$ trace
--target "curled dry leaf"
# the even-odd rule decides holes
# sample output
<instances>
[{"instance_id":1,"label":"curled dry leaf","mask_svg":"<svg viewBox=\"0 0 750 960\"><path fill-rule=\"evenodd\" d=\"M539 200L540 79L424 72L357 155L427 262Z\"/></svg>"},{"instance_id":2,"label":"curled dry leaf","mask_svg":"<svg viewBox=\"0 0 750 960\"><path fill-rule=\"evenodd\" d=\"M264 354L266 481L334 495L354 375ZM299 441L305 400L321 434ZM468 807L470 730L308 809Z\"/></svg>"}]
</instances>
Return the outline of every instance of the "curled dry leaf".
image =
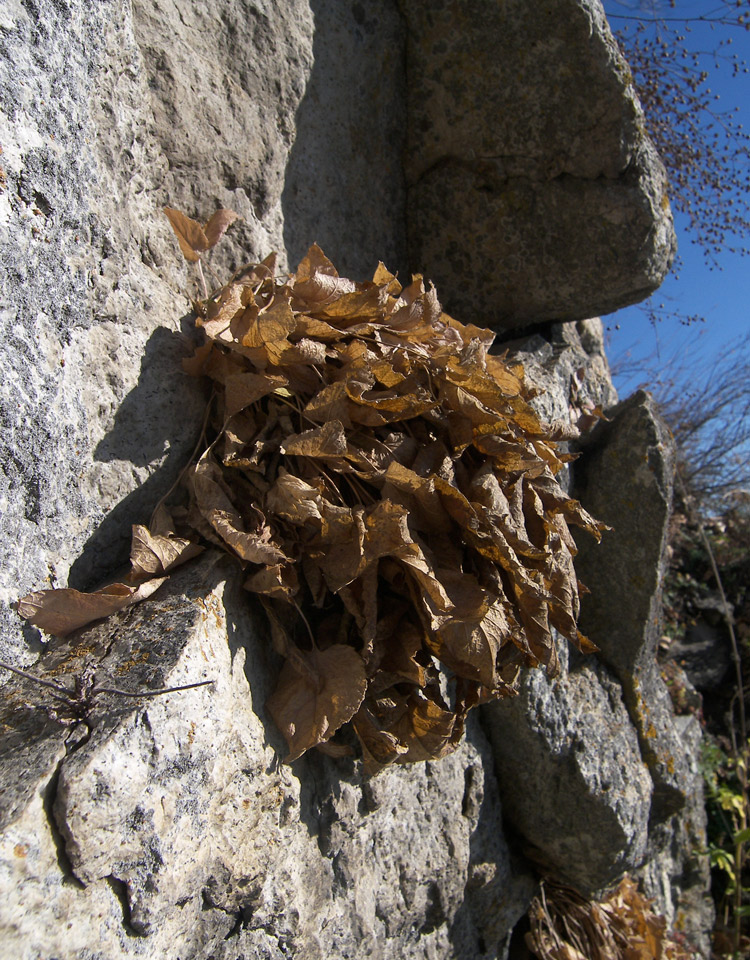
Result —
<instances>
[{"instance_id":1,"label":"curled dry leaf","mask_svg":"<svg viewBox=\"0 0 750 960\"><path fill-rule=\"evenodd\" d=\"M168 523L134 528L132 581L167 572L193 554L200 539L221 546L246 568L245 588L259 595L268 614L274 646L286 662L268 708L289 744L289 760L320 744L336 755L343 749L329 740L349 720L361 744L367 774L390 765L440 757L457 748L468 709L480 702L514 693L520 668L540 666L553 676L557 668L554 630L585 652L594 648L577 630L579 585L572 566L576 548L567 525L577 524L598 538L604 528L561 488L555 476L572 457L558 448L555 434L535 415L522 367L489 352L494 334L443 314L435 290L417 276L405 287L380 263L371 281L359 284L343 277L315 244L290 278L275 277L275 256L241 269L221 290L196 307L206 341L184 365L191 374L209 376L214 387L203 452L186 476L188 502L179 533ZM18 605L21 613L53 632L67 631L134 600L139 589L123 585L89 596L59 590L54 601L35 594ZM221 210L203 227L176 211L167 211L185 256L194 260L218 240L234 216ZM448 702L441 695L441 671L454 687Z\"/></svg>"},{"instance_id":2,"label":"curled dry leaf","mask_svg":"<svg viewBox=\"0 0 750 960\"><path fill-rule=\"evenodd\" d=\"M203 549L201 545L186 539L168 535L152 535L144 525L134 525L132 530L131 553L131 579L138 582L147 577L169 573L178 566L201 553Z\"/></svg>"},{"instance_id":3,"label":"curled dry leaf","mask_svg":"<svg viewBox=\"0 0 750 960\"><path fill-rule=\"evenodd\" d=\"M303 673L289 661L284 666L276 689L267 702L267 706L276 724L286 738L289 748L288 762L296 759L309 749L329 740L334 733L356 713L365 695L366 680L363 660L349 645L334 645L323 651L314 649L304 657L309 669Z\"/></svg>"},{"instance_id":4,"label":"curled dry leaf","mask_svg":"<svg viewBox=\"0 0 750 960\"><path fill-rule=\"evenodd\" d=\"M228 228L238 217L235 212L227 209L218 209L204 226L175 209L165 206L164 211L177 237L181 251L186 259L191 262L197 262L200 258L200 254L209 250L217 244Z\"/></svg>"},{"instance_id":5,"label":"curled dry leaf","mask_svg":"<svg viewBox=\"0 0 750 960\"><path fill-rule=\"evenodd\" d=\"M18 601L17 612L34 625L48 633L62 637L96 620L105 618L126 607L149 597L159 588L166 578L162 577L149 580L137 586L120 583L112 584L92 593L84 593L70 588L40 591L30 594Z\"/></svg>"}]
</instances>

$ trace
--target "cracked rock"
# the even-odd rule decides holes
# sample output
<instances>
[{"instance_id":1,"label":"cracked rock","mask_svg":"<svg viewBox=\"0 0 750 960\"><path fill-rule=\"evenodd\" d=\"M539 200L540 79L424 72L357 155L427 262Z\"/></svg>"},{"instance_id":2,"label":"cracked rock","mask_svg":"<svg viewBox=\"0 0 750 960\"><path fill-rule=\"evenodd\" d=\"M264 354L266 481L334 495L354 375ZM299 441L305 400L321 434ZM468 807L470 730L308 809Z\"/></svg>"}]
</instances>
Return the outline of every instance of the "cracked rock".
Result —
<instances>
[{"instance_id":1,"label":"cracked rock","mask_svg":"<svg viewBox=\"0 0 750 960\"><path fill-rule=\"evenodd\" d=\"M523 678L519 696L483 706L483 718L493 746L504 813L520 836L531 857L547 872L576 887L583 895L592 896L627 871L641 865L646 853L652 783L640 753L637 735L629 719L619 685L596 660L575 655L569 667L567 646L564 641L558 644L561 664L561 675L550 682L541 671L529 671Z\"/></svg>"}]
</instances>

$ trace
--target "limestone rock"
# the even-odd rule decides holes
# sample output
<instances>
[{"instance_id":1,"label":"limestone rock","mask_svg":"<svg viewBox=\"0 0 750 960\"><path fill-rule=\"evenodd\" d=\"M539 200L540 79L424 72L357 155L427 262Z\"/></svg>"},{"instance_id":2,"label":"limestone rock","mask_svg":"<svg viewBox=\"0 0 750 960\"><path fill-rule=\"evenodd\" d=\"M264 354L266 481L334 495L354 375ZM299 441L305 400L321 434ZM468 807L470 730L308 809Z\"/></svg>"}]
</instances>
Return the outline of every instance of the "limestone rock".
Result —
<instances>
[{"instance_id":1,"label":"limestone rock","mask_svg":"<svg viewBox=\"0 0 750 960\"><path fill-rule=\"evenodd\" d=\"M581 578L592 592L583 598L580 628L600 646L600 657L618 676L654 787L650 818L649 853L643 871L647 889L667 918L705 951L713 914L708 889L708 864L696 851L705 848L705 817L702 778L697 768L701 737L700 727L688 718L674 716L672 704L657 667L656 650L660 634L662 581L665 572L667 527L671 509L674 463L674 445L650 395L640 391L608 412L612 422L600 425L581 461L578 493L585 506L613 527L595 553L581 540L577 568Z\"/></svg>"},{"instance_id":2,"label":"limestone rock","mask_svg":"<svg viewBox=\"0 0 750 960\"><path fill-rule=\"evenodd\" d=\"M253 19L231 2L189 4L182 18L175 3L116 1L24 4L13 0L3 8L0 36L0 137L6 184L0 195L3 275L0 321L7 354L2 386L2 443L3 645L19 634L6 603L45 581L86 587L122 562L132 522L142 522L185 464L197 439L205 405L203 386L180 373L180 358L193 350L188 296L195 289L160 208L168 202L201 217L221 205L235 207L245 218L245 254L263 255L282 242L280 199L294 116L311 62L312 24L306 2L288 5L281 20L258 8ZM269 198L257 216L246 191ZM268 51L264 66L248 53L256 43ZM239 255L230 238L226 258Z\"/></svg>"},{"instance_id":3,"label":"limestone rock","mask_svg":"<svg viewBox=\"0 0 750 960\"><path fill-rule=\"evenodd\" d=\"M545 320L576 320L610 311L645 298L662 280L674 255L675 243L664 169L646 134L630 73L609 30L600 0L549 0L531 5L522 0L501 3L404 0L402 4L408 27L409 129L407 164L410 262L437 282L449 312L460 309L463 318L488 325L513 328Z\"/></svg>"},{"instance_id":4,"label":"limestone rock","mask_svg":"<svg viewBox=\"0 0 750 960\"><path fill-rule=\"evenodd\" d=\"M706 810L704 804L703 777L699 767L703 732L695 715L676 716L674 724L688 762L689 787L684 807L680 814L652 827L649 843L649 855L639 874L646 894L658 904L670 927L684 935L698 950L701 957L711 957L711 932L713 928L715 908L711 894L711 878L708 858L703 852L706 848Z\"/></svg>"},{"instance_id":5,"label":"limestone rock","mask_svg":"<svg viewBox=\"0 0 750 960\"><path fill-rule=\"evenodd\" d=\"M701 618L687 626L684 637L671 643L668 653L669 659L677 662L686 673L691 684L699 691L710 694L721 691L732 666L732 650L725 626L721 622L714 624ZM719 620L715 615L712 619Z\"/></svg>"},{"instance_id":6,"label":"limestone rock","mask_svg":"<svg viewBox=\"0 0 750 960\"><path fill-rule=\"evenodd\" d=\"M674 446L666 426L659 416L653 398L644 391L638 391L622 403L606 411L610 422L601 424L593 434L578 471L578 491L589 509L614 528L594 552L581 537L579 566L593 596L584 602L581 627L597 637L603 659L622 677L655 660L659 633L659 617L662 581L665 573L667 525L671 509L674 466Z\"/></svg>"},{"instance_id":7,"label":"limestone rock","mask_svg":"<svg viewBox=\"0 0 750 960\"><path fill-rule=\"evenodd\" d=\"M87 665L128 690L210 677L215 685L143 701L97 696L77 727L64 728L48 714L46 692L17 677L5 684L0 733L0 918L3 946L14 958L172 957L184 960L342 956L465 958L504 956L511 928L527 906L533 887L528 864L508 856L500 800L512 770L581 804L608 840L587 874L581 865L591 834L555 831L508 794L508 808L554 864L570 853L569 875L587 889L643 856L649 784L614 671L588 660L555 686L536 673L527 677L511 740L498 718L492 748L474 716L459 752L438 764L395 768L364 784L356 762L313 755L286 769L277 761L284 744L263 709L277 668L235 569L208 556L181 571L152 599L66 642L48 646L11 611L14 598L47 585L93 586L123 562L132 522L143 522L178 476L200 434L206 399L202 385L178 372L195 343L189 309L198 287L160 210L166 203L204 220L220 205L243 216L212 256L220 274L276 248L284 270L316 239L342 269L364 278L381 258L396 269L436 248L456 269L445 273L440 258L424 263L450 308L461 290L460 319L511 323L576 317L511 347L541 392L534 403L545 419L564 419L577 399L614 404L598 322L580 319L651 289L667 262L673 238L659 170L598 4L592 0L545 0L530 20L524 3L452 5L464 26L447 37L460 57L432 42L446 24L446 3L231 0L7 0L0 11L0 322L6 354L0 393L0 657L63 678ZM654 890L667 877L676 919L691 867L683 854L667 859L668 842L687 822L667 809L648 846ZM456 208L452 185L491 187L463 198L475 221ZM411 253L406 242L407 176L410 185ZM627 761L624 773L612 769L616 749ZM647 704L661 695L642 685ZM408 136L406 176L400 160ZM589 701L601 728L590 725Z\"/></svg>"},{"instance_id":8,"label":"limestone rock","mask_svg":"<svg viewBox=\"0 0 750 960\"><path fill-rule=\"evenodd\" d=\"M569 421L585 406L607 408L617 403L617 394L613 385L605 352L603 326L599 317L587 320L549 325L544 336L538 333L510 341L499 340L499 348L509 350L513 359L523 363L526 379L540 392L531 402L543 422Z\"/></svg>"},{"instance_id":9,"label":"limestone rock","mask_svg":"<svg viewBox=\"0 0 750 960\"><path fill-rule=\"evenodd\" d=\"M560 644L561 675L551 682L539 671L530 671L523 679L519 696L485 706L483 716L492 741L504 812L543 869L567 881L585 895L594 895L624 872L641 865L646 852L652 784L640 753L637 735L629 719L619 686L603 667L590 658L569 668L566 647Z\"/></svg>"},{"instance_id":10,"label":"limestone rock","mask_svg":"<svg viewBox=\"0 0 750 960\"><path fill-rule=\"evenodd\" d=\"M282 270L307 247L316 238L341 265L366 275L382 256L395 266L405 261L399 139L405 107L399 16L387 0L363 13L356 5L343 18L332 2L299 0L284 4L156 0L57 3L43 0L33 7L10 0L0 15L0 138L5 185L0 191L0 254L3 264L0 316L7 360L0 395L2 581L0 585L1 653L21 645L16 619L7 606L14 598L45 583L88 587L123 563L132 523L143 522L182 469L199 435L206 401L202 385L180 373L180 361L195 345L189 297L199 292L195 275L182 259L161 207L168 204L205 220L219 205L233 208L242 216L211 257L220 273L277 249ZM377 116L359 111L365 87L376 79L382 94Z\"/></svg>"},{"instance_id":11,"label":"limestone rock","mask_svg":"<svg viewBox=\"0 0 750 960\"><path fill-rule=\"evenodd\" d=\"M485 739L475 724L461 748L445 762L394 768L365 783L355 762L316 755L281 768L276 755L284 745L263 707L277 671L261 621L253 612L238 568L213 553L177 572L155 597L52 647L42 662L60 682L89 665L100 681L134 691L210 678L214 685L136 702L101 694L72 733L51 722L44 709L46 691L16 678L9 684L0 743L6 781L15 787L0 794L0 917L5 951L19 960L45 956L81 960L95 947L105 956L263 957L398 956L428 958L494 956L529 903L531 879L513 870L501 831L497 792Z\"/></svg>"},{"instance_id":12,"label":"limestone rock","mask_svg":"<svg viewBox=\"0 0 750 960\"><path fill-rule=\"evenodd\" d=\"M407 275L405 181L402 159L407 123L407 91L405 78L404 31L396 0L369 0L365 3L336 0L309 0L314 19L312 70L295 117L295 138L287 160L282 197L284 217L284 240L291 268L297 264L315 240L336 265L341 274L359 280L370 279L379 260L403 277Z\"/></svg>"},{"instance_id":13,"label":"limestone rock","mask_svg":"<svg viewBox=\"0 0 750 960\"><path fill-rule=\"evenodd\" d=\"M671 509L674 462L674 446L650 396L641 390L607 413L612 422L600 426L582 461L578 477L580 498L589 510L613 528L595 552L580 537L577 570L591 592L583 598L580 627L600 648L600 656L621 680L634 722L638 727L642 750L651 770L655 787L652 820L664 819L682 807L691 788L684 749L674 727L671 701L656 668L656 650L659 637L662 583L665 570L667 529Z\"/></svg>"}]
</instances>

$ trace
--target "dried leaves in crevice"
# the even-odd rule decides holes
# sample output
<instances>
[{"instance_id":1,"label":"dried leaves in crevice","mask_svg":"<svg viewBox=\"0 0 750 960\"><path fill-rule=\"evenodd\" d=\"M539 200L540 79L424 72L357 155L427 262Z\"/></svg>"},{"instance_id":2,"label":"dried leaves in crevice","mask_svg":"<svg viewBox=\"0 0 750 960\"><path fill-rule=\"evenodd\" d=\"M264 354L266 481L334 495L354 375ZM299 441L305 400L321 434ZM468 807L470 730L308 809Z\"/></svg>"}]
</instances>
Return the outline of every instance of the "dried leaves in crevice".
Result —
<instances>
[{"instance_id":1,"label":"dried leaves in crevice","mask_svg":"<svg viewBox=\"0 0 750 960\"><path fill-rule=\"evenodd\" d=\"M544 667L551 676L557 670L553 627L581 649L593 649L577 632L578 590L572 559L576 551L567 524L577 524L599 537L602 527L562 490L555 478L567 458L533 411L521 366L489 353L494 334L443 314L435 291L416 276L406 288L380 263L371 282L357 283L342 277L317 246L313 246L291 277L277 278L274 256L240 271L221 290L195 306L207 340L184 365L190 374L211 378L214 388L205 449L186 477L190 505L173 512L177 530L166 525L152 545L148 529L136 527L133 577L165 573L183 543L201 540L221 545L247 569L246 588L264 598L275 647L287 660L267 707L289 743L289 760L318 745L342 751L328 740L349 720L361 743L368 774L388 765L440 757L456 749L468 710L481 701L513 693L520 667Z\"/></svg>"},{"instance_id":2,"label":"dried leaves in crevice","mask_svg":"<svg viewBox=\"0 0 750 960\"><path fill-rule=\"evenodd\" d=\"M693 949L667 934L665 918L654 913L651 902L638 891L637 884L626 875L615 890L601 902L587 900L571 888L547 880L542 882L539 895L533 900L528 914L531 928L526 936L528 947L539 960L692 960Z\"/></svg>"}]
</instances>

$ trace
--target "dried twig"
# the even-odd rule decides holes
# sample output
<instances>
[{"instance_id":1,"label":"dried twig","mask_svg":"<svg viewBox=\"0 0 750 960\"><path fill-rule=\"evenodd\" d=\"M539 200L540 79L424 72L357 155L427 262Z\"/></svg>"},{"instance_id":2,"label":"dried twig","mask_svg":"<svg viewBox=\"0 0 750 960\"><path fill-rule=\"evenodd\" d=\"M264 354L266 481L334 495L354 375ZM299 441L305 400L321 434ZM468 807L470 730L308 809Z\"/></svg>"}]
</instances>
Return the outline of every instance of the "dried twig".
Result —
<instances>
[{"instance_id":1,"label":"dried twig","mask_svg":"<svg viewBox=\"0 0 750 960\"><path fill-rule=\"evenodd\" d=\"M48 711L54 720L67 724L74 723L85 719L92 708L94 699L101 694L110 694L135 699L152 697L175 692L179 692L215 683L210 680L152 690L128 691L113 687L97 685L93 671L86 669L73 678L74 684L72 688L60 683L48 680L4 662L0 661L0 667L38 685L55 691L52 695L55 700L60 701L70 710L71 717L63 718L55 707Z\"/></svg>"}]
</instances>

